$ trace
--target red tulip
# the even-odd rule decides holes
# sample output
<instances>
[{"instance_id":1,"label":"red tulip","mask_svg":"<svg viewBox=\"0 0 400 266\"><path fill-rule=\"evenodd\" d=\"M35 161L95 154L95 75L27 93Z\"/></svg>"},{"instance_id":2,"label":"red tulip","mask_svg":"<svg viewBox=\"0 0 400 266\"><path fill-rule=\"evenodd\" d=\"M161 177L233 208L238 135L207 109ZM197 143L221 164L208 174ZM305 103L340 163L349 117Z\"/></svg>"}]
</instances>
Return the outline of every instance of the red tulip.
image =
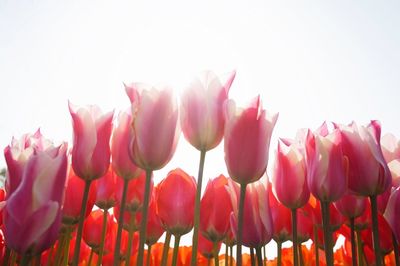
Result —
<instances>
[{"instance_id":1,"label":"red tulip","mask_svg":"<svg viewBox=\"0 0 400 266\"><path fill-rule=\"evenodd\" d=\"M218 255L220 250L221 244L221 242L218 242L217 246L217 250L215 251L214 250L214 245L212 241L211 241L202 234L199 234L198 245L198 251L206 258L210 259L214 257L214 251L215 253L216 252Z\"/></svg>"},{"instance_id":2,"label":"red tulip","mask_svg":"<svg viewBox=\"0 0 400 266\"><path fill-rule=\"evenodd\" d=\"M367 198L359 196L356 195L350 192L347 192L346 194L342 196L342 198L337 201L333 203L337 210L344 216L348 218L354 218L358 217L362 215L366 208L367 202Z\"/></svg>"},{"instance_id":3,"label":"red tulip","mask_svg":"<svg viewBox=\"0 0 400 266\"><path fill-rule=\"evenodd\" d=\"M63 219L63 223L68 224L74 224L78 223L79 218L82 206L82 200L85 186L85 182L74 173L71 168L69 174L67 181L67 185L66 187L64 204L62 209ZM92 184L89 190L88 198L85 216L86 217L89 215L94 205L96 198L96 188L95 184Z\"/></svg>"},{"instance_id":4,"label":"red tulip","mask_svg":"<svg viewBox=\"0 0 400 266\"><path fill-rule=\"evenodd\" d=\"M57 147L55 147L50 144L46 147L32 147L32 151L24 163L18 165L20 173L20 182L9 195L3 210L4 235L7 246L11 249L23 254L29 250L35 254L39 254L51 246L56 241L61 224L61 207L64 195L64 190L67 171L67 144L65 143ZM21 154L20 146L15 141L12 145L7 147L6 150L15 150L15 153L10 155ZM18 158L12 157L16 159L13 163L17 162ZM18 182L13 183L15 186Z\"/></svg>"},{"instance_id":5,"label":"red tulip","mask_svg":"<svg viewBox=\"0 0 400 266\"><path fill-rule=\"evenodd\" d=\"M400 225L399 221L400 217L400 188L394 189L391 193L386 209L384 215L384 217L390 226L397 239L398 243L400 240Z\"/></svg>"},{"instance_id":6,"label":"red tulip","mask_svg":"<svg viewBox=\"0 0 400 266\"><path fill-rule=\"evenodd\" d=\"M348 164L347 159L343 156L340 131L335 129L333 132L329 133L325 122L318 131L320 131L313 134L310 130L307 135L306 145L307 165L307 179L309 188L312 194L319 200L327 202L335 201L341 198L347 190L347 175L346 175Z\"/></svg>"},{"instance_id":7,"label":"red tulip","mask_svg":"<svg viewBox=\"0 0 400 266\"><path fill-rule=\"evenodd\" d=\"M69 108L73 123L74 134L72 154L72 166L76 174L82 179L89 180L98 178L104 175L109 167L110 159L110 148L109 144L112 126L113 111L103 115L99 108L96 106L90 106L86 108L79 108L69 103Z\"/></svg>"},{"instance_id":8,"label":"red tulip","mask_svg":"<svg viewBox=\"0 0 400 266\"><path fill-rule=\"evenodd\" d=\"M272 239L273 229L272 219L270 210L267 190L261 182L257 182L253 184L249 184L246 188L243 216L243 224L245 225L243 228L243 238L242 242L244 246L255 248L261 247L267 244ZM237 234L237 205L234 205L234 213L231 214L231 228L235 235ZM237 201L238 193L232 193L233 202Z\"/></svg>"},{"instance_id":9,"label":"red tulip","mask_svg":"<svg viewBox=\"0 0 400 266\"><path fill-rule=\"evenodd\" d=\"M310 193L307 185L305 159L296 145L286 140L282 140L278 142L278 149L276 155L274 173L272 177L272 184L277 199L288 208L293 209L299 208L305 205L309 199Z\"/></svg>"},{"instance_id":10,"label":"red tulip","mask_svg":"<svg viewBox=\"0 0 400 266\"><path fill-rule=\"evenodd\" d=\"M2 211L6 203L5 200L6 197L5 190L0 188L0 227L3 223L3 211Z\"/></svg>"},{"instance_id":11,"label":"red tulip","mask_svg":"<svg viewBox=\"0 0 400 266\"><path fill-rule=\"evenodd\" d=\"M196 189L196 183L193 177L190 176L181 169L176 169L169 172L167 176L158 186L159 187L157 195L157 212L167 231L168 231L175 235L183 235L189 232L193 228L194 212L194 205Z\"/></svg>"},{"instance_id":12,"label":"red tulip","mask_svg":"<svg viewBox=\"0 0 400 266\"><path fill-rule=\"evenodd\" d=\"M386 255L390 253L393 249L392 235L392 231L390 226L383 216L380 214L378 214L378 223L380 249L383 254ZM362 231L361 234L364 243L372 249L373 249L372 232L371 228Z\"/></svg>"},{"instance_id":13,"label":"red tulip","mask_svg":"<svg viewBox=\"0 0 400 266\"><path fill-rule=\"evenodd\" d=\"M165 231L163 227L162 222L160 218L157 214L157 204L156 200L158 191L158 187L156 187L153 191L149 206L148 215L148 219L146 232L146 244L148 245L152 245L156 243ZM138 213L139 216L141 216L141 213Z\"/></svg>"},{"instance_id":14,"label":"red tulip","mask_svg":"<svg viewBox=\"0 0 400 266\"><path fill-rule=\"evenodd\" d=\"M111 168L110 168L105 175L97 180L96 181L97 194L96 195L96 200L95 205L104 210L108 209L114 206L115 206L117 200L116 191L117 178L115 174L112 170Z\"/></svg>"},{"instance_id":15,"label":"red tulip","mask_svg":"<svg viewBox=\"0 0 400 266\"><path fill-rule=\"evenodd\" d=\"M226 187L228 183L228 179L225 176L221 175L216 178L209 181L207 185L203 196L201 200L200 209L200 229L202 233L208 239L213 242L220 241L225 237L228 232L230 225L229 221L230 215L233 210L230 199L230 195Z\"/></svg>"},{"instance_id":16,"label":"red tulip","mask_svg":"<svg viewBox=\"0 0 400 266\"><path fill-rule=\"evenodd\" d=\"M80 247L79 256L78 265L84 261L87 261L89 257L91 250L89 246L83 241L80 242ZM70 242L68 261L68 262L72 262L74 254L74 251L76 243L76 233L74 233Z\"/></svg>"},{"instance_id":17,"label":"red tulip","mask_svg":"<svg viewBox=\"0 0 400 266\"><path fill-rule=\"evenodd\" d=\"M298 216L297 225L297 231L298 229L297 235L299 243L302 243L308 241L311 237L312 239L313 231L313 225L314 225L312 217L313 217L313 210L311 206L312 205L307 204L301 208L297 211Z\"/></svg>"},{"instance_id":18,"label":"red tulip","mask_svg":"<svg viewBox=\"0 0 400 266\"><path fill-rule=\"evenodd\" d=\"M129 149L130 144L134 137L132 126L132 118L130 113L125 112L121 112L118 116L118 123L113 132L112 139L111 151L112 161L112 166L117 175L125 179L131 179L136 177L141 174L141 169L136 166L132 161L129 154L130 147Z\"/></svg>"},{"instance_id":19,"label":"red tulip","mask_svg":"<svg viewBox=\"0 0 400 266\"><path fill-rule=\"evenodd\" d=\"M369 196L378 195L384 192L391 184L391 174L383 156L380 144L380 138L381 128L378 121L372 121L367 127L361 126L357 126L354 122L349 126L339 125L342 135L343 151L349 160L349 181L348 185L351 190L363 196Z\"/></svg>"},{"instance_id":20,"label":"red tulip","mask_svg":"<svg viewBox=\"0 0 400 266\"><path fill-rule=\"evenodd\" d=\"M281 203L277 200L272 192L272 187L270 184L268 187L269 202L270 204L271 215L273 223L273 238L276 242L280 242L282 243L290 239L292 234L291 212L289 208L286 207Z\"/></svg>"},{"instance_id":21,"label":"red tulip","mask_svg":"<svg viewBox=\"0 0 400 266\"><path fill-rule=\"evenodd\" d=\"M393 134L389 133L386 133L381 139L381 146L383 155L387 163L391 162L391 161L400 159L400 141L396 139L396 138Z\"/></svg>"},{"instance_id":22,"label":"red tulip","mask_svg":"<svg viewBox=\"0 0 400 266\"><path fill-rule=\"evenodd\" d=\"M90 214L87 218L84 223L83 236L84 241L92 248L95 249L99 249L102 240L101 236L103 225L103 211L98 209L90 213ZM106 235L109 235L112 229L113 217L109 214L107 214L107 228Z\"/></svg>"},{"instance_id":23,"label":"red tulip","mask_svg":"<svg viewBox=\"0 0 400 266\"><path fill-rule=\"evenodd\" d=\"M269 147L271 135L279 114L271 116L267 115L266 111L262 107L258 96L247 108L243 109L237 108L234 101L230 100L227 105L227 118L224 135L225 162L230 176L233 180L241 184L247 184L255 181L261 178L266 169L269 155Z\"/></svg>"},{"instance_id":24,"label":"red tulip","mask_svg":"<svg viewBox=\"0 0 400 266\"><path fill-rule=\"evenodd\" d=\"M197 149L206 151L214 148L221 142L224 132L224 126L225 122L224 113L224 104L228 97L228 93L236 73L232 72L225 84L222 84L219 78L212 71L205 71L201 77L194 80L184 92L181 99L180 120L183 133L188 142Z\"/></svg>"},{"instance_id":25,"label":"red tulip","mask_svg":"<svg viewBox=\"0 0 400 266\"><path fill-rule=\"evenodd\" d=\"M137 166L143 169L154 170L160 169L168 163L174 154L179 137L178 110L177 102L174 96L171 88L165 87L160 90L156 88L145 84L135 83L125 86L128 97L129 96L132 106L134 138L132 140L130 152L131 158Z\"/></svg>"},{"instance_id":26,"label":"red tulip","mask_svg":"<svg viewBox=\"0 0 400 266\"><path fill-rule=\"evenodd\" d=\"M335 231L339 229L344 222L345 220L343 216L338 211L334 206L335 205L331 204L329 205L330 215L330 224L329 222L332 231ZM314 210L313 214L313 221L318 227L322 227L322 218L321 205L320 201L316 201L316 205L312 206Z\"/></svg>"},{"instance_id":27,"label":"red tulip","mask_svg":"<svg viewBox=\"0 0 400 266\"><path fill-rule=\"evenodd\" d=\"M123 217L123 225L122 223L123 229L125 229L127 232L129 229L129 223L130 225L132 215L135 215L135 218L134 218L132 231L136 231L139 230L139 226L141 221L141 217L139 214L141 213L137 212L127 211L125 209ZM114 215L118 221L120 213L120 206L118 205L113 208L114 212Z\"/></svg>"},{"instance_id":28,"label":"red tulip","mask_svg":"<svg viewBox=\"0 0 400 266\"><path fill-rule=\"evenodd\" d=\"M136 178L130 181L129 182L127 191L126 200L125 210L133 212L139 211L142 207L144 198L144 188L146 179L146 175L145 171L141 170L140 175ZM123 187L124 183L122 179L117 179L117 186L116 190L118 202L121 203ZM153 180L151 180L150 192L151 194L154 184Z\"/></svg>"}]
</instances>

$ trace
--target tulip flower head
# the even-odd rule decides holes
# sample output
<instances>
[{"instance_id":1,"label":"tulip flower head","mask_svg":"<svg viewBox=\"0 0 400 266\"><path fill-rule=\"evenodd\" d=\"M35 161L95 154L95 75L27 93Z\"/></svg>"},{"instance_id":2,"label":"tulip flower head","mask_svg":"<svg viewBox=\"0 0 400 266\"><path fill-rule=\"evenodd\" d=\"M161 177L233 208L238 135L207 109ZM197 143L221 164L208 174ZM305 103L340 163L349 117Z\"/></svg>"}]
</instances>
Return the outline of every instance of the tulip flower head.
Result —
<instances>
[{"instance_id":1,"label":"tulip flower head","mask_svg":"<svg viewBox=\"0 0 400 266\"><path fill-rule=\"evenodd\" d=\"M194 80L184 92L181 98L180 116L180 120L183 133L188 142L197 149L206 151L214 148L220 143L223 137L225 121L224 112L225 101L228 99L228 93L236 73L232 72L226 82L222 84L219 78L211 71L205 71L201 77Z\"/></svg>"},{"instance_id":2,"label":"tulip flower head","mask_svg":"<svg viewBox=\"0 0 400 266\"><path fill-rule=\"evenodd\" d=\"M133 83L129 85L125 85L126 92L131 102L132 108L132 124L134 136L130 145L130 156L134 163L141 168L147 170L156 170L160 169L168 163L174 154L179 138L180 129L178 121L178 110L177 101L171 88L167 87L163 87L159 88L139 83Z\"/></svg>"},{"instance_id":3,"label":"tulip flower head","mask_svg":"<svg viewBox=\"0 0 400 266\"><path fill-rule=\"evenodd\" d=\"M381 139L381 146L383 155L387 163L389 163L394 160L400 160L400 140L397 140L395 136L390 133L386 133Z\"/></svg>"},{"instance_id":4,"label":"tulip flower head","mask_svg":"<svg viewBox=\"0 0 400 266\"><path fill-rule=\"evenodd\" d=\"M72 119L74 132L72 154L72 166L76 174L81 178L85 180L90 180L98 178L104 175L108 169L110 161L110 146L109 144L112 127L113 111L105 114L102 114L101 110L96 106L80 107L75 106L69 103L69 108Z\"/></svg>"},{"instance_id":5,"label":"tulip flower head","mask_svg":"<svg viewBox=\"0 0 400 266\"><path fill-rule=\"evenodd\" d=\"M259 96L249 106L244 109L238 108L233 100L228 101L227 107L226 118L227 119L225 129L224 138L225 161L230 176L234 181L243 184L248 184L259 180L265 172L268 163L270 139L272 134L273 129L278 117L278 113L271 116L262 108Z\"/></svg>"}]
</instances>

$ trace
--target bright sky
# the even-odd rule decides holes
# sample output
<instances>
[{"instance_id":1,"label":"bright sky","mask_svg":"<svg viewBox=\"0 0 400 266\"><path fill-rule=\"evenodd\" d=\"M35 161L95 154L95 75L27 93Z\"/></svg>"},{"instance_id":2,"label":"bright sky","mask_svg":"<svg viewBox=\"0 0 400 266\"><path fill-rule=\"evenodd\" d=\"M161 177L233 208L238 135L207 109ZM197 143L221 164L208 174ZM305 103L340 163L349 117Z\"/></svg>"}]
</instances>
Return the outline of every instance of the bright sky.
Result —
<instances>
[{"instance_id":1,"label":"bright sky","mask_svg":"<svg viewBox=\"0 0 400 266\"><path fill-rule=\"evenodd\" d=\"M266 110L280 113L270 150L275 150L277 137L294 137L297 129L302 127L317 128L325 119L346 124L352 120L365 124L371 119L379 119L382 123L383 132L391 132L400 138L399 106L400 96L400 1L240 1L199 1L195 3L171 1L132 3L135 1L18 1L0 0L0 119L0 145L3 149L14 136L18 137L27 132L33 132L40 126L44 135L57 141L70 140L72 135L71 120L67 105L68 98L75 104L98 104L104 111L125 109L130 104L121 83L136 81L151 83L170 83L178 92L198 73L208 68L222 75L236 68L237 74L229 95L242 104L260 93ZM179 167L196 177L199 154L181 137L176 154L164 170L155 173L156 180L160 180L169 170ZM208 153L206 159L205 180L227 172L224 164L222 144L216 149ZM4 157L0 158L0 167L5 166ZM269 168L273 165L272 151Z\"/></svg>"}]
</instances>

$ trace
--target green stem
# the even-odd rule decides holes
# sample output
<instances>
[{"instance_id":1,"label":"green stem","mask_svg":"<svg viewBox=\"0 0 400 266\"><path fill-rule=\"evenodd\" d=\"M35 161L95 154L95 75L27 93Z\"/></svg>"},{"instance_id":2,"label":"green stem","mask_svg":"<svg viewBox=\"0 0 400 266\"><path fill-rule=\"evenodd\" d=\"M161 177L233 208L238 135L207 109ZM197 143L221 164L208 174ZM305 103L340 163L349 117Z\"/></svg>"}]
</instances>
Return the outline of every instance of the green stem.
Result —
<instances>
[{"instance_id":1,"label":"green stem","mask_svg":"<svg viewBox=\"0 0 400 266\"><path fill-rule=\"evenodd\" d=\"M81 245L82 234L83 228L83 224L85 217L87 206L87 205L89 190L92 180L85 180L85 185L83 197L81 207L81 212L80 212L78 228L76 240L75 245L74 254L72 264L72 266L77 266L79 262L80 249Z\"/></svg>"},{"instance_id":2,"label":"green stem","mask_svg":"<svg viewBox=\"0 0 400 266\"><path fill-rule=\"evenodd\" d=\"M351 217L350 220L351 238L351 242L352 260L352 264L353 266L357 266L357 258L356 254L357 254L356 248L355 233L355 218Z\"/></svg>"},{"instance_id":3,"label":"green stem","mask_svg":"<svg viewBox=\"0 0 400 266\"><path fill-rule=\"evenodd\" d=\"M394 254L396 266L400 266L399 253L399 247L396 237L394 233L392 233L392 238L394 250Z\"/></svg>"},{"instance_id":4,"label":"green stem","mask_svg":"<svg viewBox=\"0 0 400 266\"><path fill-rule=\"evenodd\" d=\"M59 237L58 242L57 248L54 259L54 265L60 265L61 263L62 255L64 250L65 240L65 236L66 238L65 232L62 232Z\"/></svg>"},{"instance_id":5,"label":"green stem","mask_svg":"<svg viewBox=\"0 0 400 266\"><path fill-rule=\"evenodd\" d=\"M89 257L88 264L86 265L90 266L92 261L94 251L95 250L91 249Z\"/></svg>"},{"instance_id":6,"label":"green stem","mask_svg":"<svg viewBox=\"0 0 400 266\"><path fill-rule=\"evenodd\" d=\"M219 265L219 257L218 254L219 256L218 252L219 254L218 247L218 243L219 242L215 241L213 243L213 253L214 261L214 265Z\"/></svg>"},{"instance_id":7,"label":"green stem","mask_svg":"<svg viewBox=\"0 0 400 266\"><path fill-rule=\"evenodd\" d=\"M318 229L316 225L314 223L313 227L314 239L315 243L314 241L314 249L316 262L316 266L319 266L319 253L318 240L319 242L318 237Z\"/></svg>"},{"instance_id":8,"label":"green stem","mask_svg":"<svg viewBox=\"0 0 400 266\"><path fill-rule=\"evenodd\" d=\"M230 252L229 265L229 266L233 266L233 246L230 246L229 248Z\"/></svg>"},{"instance_id":9,"label":"green stem","mask_svg":"<svg viewBox=\"0 0 400 266\"><path fill-rule=\"evenodd\" d=\"M41 254L39 254L35 256L35 260L34 265L36 266L40 266L41 264Z\"/></svg>"},{"instance_id":10,"label":"green stem","mask_svg":"<svg viewBox=\"0 0 400 266\"><path fill-rule=\"evenodd\" d=\"M27 253L23 254L21 259L20 266L28 266L30 263L31 259L31 255L29 254L25 254Z\"/></svg>"},{"instance_id":11,"label":"green stem","mask_svg":"<svg viewBox=\"0 0 400 266\"><path fill-rule=\"evenodd\" d=\"M10 265L13 266L14 266L16 262L17 254L15 251L11 251L11 261Z\"/></svg>"},{"instance_id":12,"label":"green stem","mask_svg":"<svg viewBox=\"0 0 400 266\"><path fill-rule=\"evenodd\" d=\"M152 245L148 245L147 255L146 262L146 266L150 266L151 258L152 257L151 254Z\"/></svg>"},{"instance_id":13,"label":"green stem","mask_svg":"<svg viewBox=\"0 0 400 266\"><path fill-rule=\"evenodd\" d=\"M51 261L53 254L54 250L54 246L53 244L49 252L47 259L46 266L50 266L51 265ZM6 263L5 265L7 265Z\"/></svg>"},{"instance_id":14,"label":"green stem","mask_svg":"<svg viewBox=\"0 0 400 266\"><path fill-rule=\"evenodd\" d=\"M200 159L198 173L198 178L196 192L195 202L194 225L192 243L192 249L191 266L193 266L197 265L198 242L198 235L200 216L200 203L202 184L203 173L205 160L206 151L201 149L200 154Z\"/></svg>"},{"instance_id":15,"label":"green stem","mask_svg":"<svg viewBox=\"0 0 400 266\"><path fill-rule=\"evenodd\" d=\"M278 266L282 266L282 243L283 242L279 241L277 243L277 264Z\"/></svg>"},{"instance_id":16,"label":"green stem","mask_svg":"<svg viewBox=\"0 0 400 266\"><path fill-rule=\"evenodd\" d=\"M364 257L363 246L362 241L361 234L360 230L356 230L357 244L357 248L358 264L359 266L363 266L364 264L363 255Z\"/></svg>"},{"instance_id":17,"label":"green stem","mask_svg":"<svg viewBox=\"0 0 400 266\"><path fill-rule=\"evenodd\" d=\"M64 252L63 251L64 256L63 265L66 266L68 265L69 255L70 244L71 238L71 234L74 229L73 228L73 227L68 226L66 229L65 235Z\"/></svg>"},{"instance_id":18,"label":"green stem","mask_svg":"<svg viewBox=\"0 0 400 266\"><path fill-rule=\"evenodd\" d=\"M177 261L179 248L180 237L182 236L178 235L175 235L174 237L175 239L173 253L172 264L170 265L175 266L177 265Z\"/></svg>"},{"instance_id":19,"label":"green stem","mask_svg":"<svg viewBox=\"0 0 400 266\"><path fill-rule=\"evenodd\" d=\"M329 202L323 201L321 201L323 223L324 237L324 245L326 260L326 265L329 266L333 266L333 256L332 237L332 233L330 227L330 215Z\"/></svg>"},{"instance_id":20,"label":"green stem","mask_svg":"<svg viewBox=\"0 0 400 266\"><path fill-rule=\"evenodd\" d=\"M114 255L113 262L114 266L119 266L120 262L120 249L122 234L124 215L126 202L126 198L128 186L130 180L128 179L124 179L122 196L120 206L120 210L118 222L117 234L114 251Z\"/></svg>"},{"instance_id":21,"label":"green stem","mask_svg":"<svg viewBox=\"0 0 400 266\"><path fill-rule=\"evenodd\" d=\"M152 170L147 169L146 172L146 179L144 191L144 197L142 209L142 218L140 228L140 233L139 248L138 255L137 266L142 266L143 264L144 247L146 238L146 230L148 217L148 213L150 194L150 189L152 174Z\"/></svg>"},{"instance_id":22,"label":"green stem","mask_svg":"<svg viewBox=\"0 0 400 266\"><path fill-rule=\"evenodd\" d=\"M240 197L238 215L238 221L237 248L237 252L236 256L237 266L242 266L242 242L243 222L243 215L245 199L246 188L247 184L241 184L240 187Z\"/></svg>"},{"instance_id":23,"label":"green stem","mask_svg":"<svg viewBox=\"0 0 400 266\"><path fill-rule=\"evenodd\" d=\"M162 258L161 262L161 266L166 266L167 264L169 249L170 248L169 246L170 244L171 234L170 232L166 232L166 236L165 241L163 247Z\"/></svg>"},{"instance_id":24,"label":"green stem","mask_svg":"<svg viewBox=\"0 0 400 266\"><path fill-rule=\"evenodd\" d=\"M211 264L211 259L209 258L207 258L207 266L210 266Z\"/></svg>"},{"instance_id":25,"label":"green stem","mask_svg":"<svg viewBox=\"0 0 400 266\"><path fill-rule=\"evenodd\" d=\"M293 255L293 260L294 266L298 266L298 250L297 231L297 209L293 209L291 210L292 222L292 231Z\"/></svg>"},{"instance_id":26,"label":"green stem","mask_svg":"<svg viewBox=\"0 0 400 266\"><path fill-rule=\"evenodd\" d=\"M8 266L9 264L9 262L11 251L6 245L5 250L4 261L3 261L5 266Z\"/></svg>"},{"instance_id":27,"label":"green stem","mask_svg":"<svg viewBox=\"0 0 400 266\"><path fill-rule=\"evenodd\" d=\"M251 266L255 266L255 261L254 248L250 248L250 254Z\"/></svg>"},{"instance_id":28,"label":"green stem","mask_svg":"<svg viewBox=\"0 0 400 266\"><path fill-rule=\"evenodd\" d=\"M224 262L225 260L225 266L228 266L228 261L229 256L228 252L229 254L229 249L227 245L225 245L225 257Z\"/></svg>"},{"instance_id":29,"label":"green stem","mask_svg":"<svg viewBox=\"0 0 400 266\"><path fill-rule=\"evenodd\" d=\"M130 260L132 251L133 237L134 233L135 221L136 212L130 212L130 217L128 229L128 243L127 252L125 258L125 265L129 266L130 264Z\"/></svg>"},{"instance_id":30,"label":"green stem","mask_svg":"<svg viewBox=\"0 0 400 266\"><path fill-rule=\"evenodd\" d=\"M104 246L106 233L107 227L107 223L108 209L104 209L103 212L103 220L101 236L101 241L100 245L98 258L97 265L98 266L100 266L102 261L104 250Z\"/></svg>"},{"instance_id":31,"label":"green stem","mask_svg":"<svg viewBox=\"0 0 400 266\"><path fill-rule=\"evenodd\" d=\"M264 266L267 266L267 262L266 249L266 245L264 245L263 248L264 263Z\"/></svg>"},{"instance_id":32,"label":"green stem","mask_svg":"<svg viewBox=\"0 0 400 266\"><path fill-rule=\"evenodd\" d=\"M370 196L371 208L372 223L373 239L373 245L375 254L375 258L376 266L381 266L382 264L382 257L379 240L378 219L378 215L377 204L376 195L372 195L374 196Z\"/></svg>"},{"instance_id":33,"label":"green stem","mask_svg":"<svg viewBox=\"0 0 400 266\"><path fill-rule=\"evenodd\" d=\"M299 242L298 246L299 260L300 266L304 266L304 260L303 255L301 242L300 244Z\"/></svg>"},{"instance_id":34,"label":"green stem","mask_svg":"<svg viewBox=\"0 0 400 266\"><path fill-rule=\"evenodd\" d=\"M262 252L261 247L257 247L256 249L257 265L261 266L263 265Z\"/></svg>"}]
</instances>

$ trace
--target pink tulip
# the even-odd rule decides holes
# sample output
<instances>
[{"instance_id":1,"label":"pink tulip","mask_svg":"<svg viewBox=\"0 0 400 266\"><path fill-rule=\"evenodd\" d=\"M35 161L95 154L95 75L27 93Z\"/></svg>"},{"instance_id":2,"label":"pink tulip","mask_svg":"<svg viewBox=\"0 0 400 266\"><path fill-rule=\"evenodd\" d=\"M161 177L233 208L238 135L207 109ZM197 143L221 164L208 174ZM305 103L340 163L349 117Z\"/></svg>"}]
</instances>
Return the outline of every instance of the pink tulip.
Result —
<instances>
[{"instance_id":1,"label":"pink tulip","mask_svg":"<svg viewBox=\"0 0 400 266\"><path fill-rule=\"evenodd\" d=\"M381 139L381 146L383 155L387 163L397 159L400 160L400 141L396 139L396 138L393 134L389 133L386 133Z\"/></svg>"},{"instance_id":2,"label":"pink tulip","mask_svg":"<svg viewBox=\"0 0 400 266\"><path fill-rule=\"evenodd\" d=\"M243 214L243 224L245 225L243 228L243 238L242 242L244 246L255 248L261 247L267 244L272 239L273 227L271 213L269 203L267 190L261 182L251 184L247 185L246 190ZM239 195L236 188L234 189L235 193L231 193L232 203L234 207L234 211L231 215L231 228L235 235L237 234L237 218L238 210L234 202L237 202Z\"/></svg>"},{"instance_id":3,"label":"pink tulip","mask_svg":"<svg viewBox=\"0 0 400 266\"><path fill-rule=\"evenodd\" d=\"M193 228L194 212L194 205L196 189L196 183L193 177L189 175L180 169L176 169L169 172L166 178L158 185L157 202L157 212L166 230L175 235L182 235L188 233Z\"/></svg>"},{"instance_id":4,"label":"pink tulip","mask_svg":"<svg viewBox=\"0 0 400 266\"><path fill-rule=\"evenodd\" d=\"M100 109L96 106L90 106L86 108L79 108L69 103L69 108L73 123L74 135L72 154L72 166L76 174L82 179L89 180L98 178L104 175L108 170L110 159L110 145L109 145L112 126L113 111L103 115Z\"/></svg>"},{"instance_id":5,"label":"pink tulip","mask_svg":"<svg viewBox=\"0 0 400 266\"><path fill-rule=\"evenodd\" d=\"M201 77L194 80L184 92L181 99L180 120L183 133L188 142L197 149L206 151L214 148L221 142L224 132L225 117L224 116L224 104L228 97L228 93L236 73L232 72L225 84L222 84L219 78L212 71L205 71Z\"/></svg>"},{"instance_id":6,"label":"pink tulip","mask_svg":"<svg viewBox=\"0 0 400 266\"><path fill-rule=\"evenodd\" d=\"M134 136L130 150L131 158L136 165L143 169L152 170L156 170L160 169L168 163L172 157L175 151L179 137L180 130L178 122L178 108L176 99L171 88L165 87L159 90L155 87L138 83L134 83L125 87L127 95L129 96L132 106Z\"/></svg>"},{"instance_id":7,"label":"pink tulip","mask_svg":"<svg viewBox=\"0 0 400 266\"><path fill-rule=\"evenodd\" d=\"M117 175L125 179L131 179L136 177L140 175L141 169L136 166L132 161L129 154L130 147L129 149L130 144L134 137L132 126L132 117L130 113L125 112L121 112L118 116L118 125L114 129L112 139L111 151L112 161L112 166Z\"/></svg>"},{"instance_id":8,"label":"pink tulip","mask_svg":"<svg viewBox=\"0 0 400 266\"><path fill-rule=\"evenodd\" d=\"M278 144L278 149L276 155L274 173L272 176L272 184L276 196L279 201L288 208L293 209L299 208L305 205L309 199L310 193L307 185L305 159L296 145L282 139Z\"/></svg>"},{"instance_id":9,"label":"pink tulip","mask_svg":"<svg viewBox=\"0 0 400 266\"><path fill-rule=\"evenodd\" d=\"M355 218L361 216L364 212L366 208L367 204L367 199L366 197L358 196L349 191L344 195L337 201L333 203L337 210L344 216L348 218Z\"/></svg>"},{"instance_id":10,"label":"pink tulip","mask_svg":"<svg viewBox=\"0 0 400 266\"><path fill-rule=\"evenodd\" d=\"M272 192L272 185L268 185L268 192L271 214L273 225L273 239L277 242L283 243L291 238L292 232L291 214L291 210L286 207L278 201Z\"/></svg>"},{"instance_id":11,"label":"pink tulip","mask_svg":"<svg viewBox=\"0 0 400 266\"><path fill-rule=\"evenodd\" d=\"M396 188L400 186L400 159L396 160L393 160L387 164L391 173L392 179L392 187Z\"/></svg>"},{"instance_id":12,"label":"pink tulip","mask_svg":"<svg viewBox=\"0 0 400 266\"><path fill-rule=\"evenodd\" d=\"M225 162L230 176L235 181L241 184L247 184L255 181L261 178L266 169L268 160L270 139L272 134L273 129L278 118L278 114L269 117L262 107L258 96L247 108L243 109L237 108L234 101L230 100L227 106L227 120L225 128L224 137Z\"/></svg>"},{"instance_id":13,"label":"pink tulip","mask_svg":"<svg viewBox=\"0 0 400 266\"><path fill-rule=\"evenodd\" d=\"M100 208L104 210L106 210L110 208L115 206L117 201L116 191L117 183L117 177L114 172L112 168L110 168L105 175L100 178L96 180L96 187L97 189L95 205Z\"/></svg>"},{"instance_id":14,"label":"pink tulip","mask_svg":"<svg viewBox=\"0 0 400 266\"><path fill-rule=\"evenodd\" d=\"M32 151L21 150L20 148L25 148L30 147L26 138L23 142L18 144L15 141L10 148L16 153L12 154L18 156L21 160L21 154L25 152L30 155L25 160L23 164L19 165L20 181L17 187L9 194L3 211L5 240L8 247L22 254L30 250L35 254L39 254L43 251L51 246L57 240L61 222L61 206L63 201L67 169L66 143L56 147L49 145L47 147L31 145Z\"/></svg>"},{"instance_id":15,"label":"pink tulip","mask_svg":"<svg viewBox=\"0 0 400 266\"><path fill-rule=\"evenodd\" d=\"M310 191L318 200L329 202L335 201L341 198L347 190L347 175L346 175L348 164L347 160L343 155L341 141L341 134L336 128L333 132L329 133L325 122L320 129L314 134L310 131L308 132L306 141L307 175L307 180Z\"/></svg>"},{"instance_id":16,"label":"pink tulip","mask_svg":"<svg viewBox=\"0 0 400 266\"><path fill-rule=\"evenodd\" d=\"M35 151L43 151L51 145L51 142L43 137L39 129L33 134L26 134L21 137L20 140L13 138L11 144L7 146L4 150L4 154L7 165L6 191L9 196L17 189L20 184L25 166Z\"/></svg>"},{"instance_id":17,"label":"pink tulip","mask_svg":"<svg viewBox=\"0 0 400 266\"><path fill-rule=\"evenodd\" d=\"M349 159L349 189L363 196L371 196L383 193L391 184L392 180L390 172L386 162L383 156L380 144L380 139L381 127L378 121L373 121L367 126L358 126L353 122L350 126L338 125L342 134L343 152Z\"/></svg>"},{"instance_id":18,"label":"pink tulip","mask_svg":"<svg viewBox=\"0 0 400 266\"><path fill-rule=\"evenodd\" d=\"M392 230L395 235L398 242L400 241L400 225L399 221L400 217L400 188L396 188L398 189L393 190L390 196L384 215L384 217L390 226Z\"/></svg>"},{"instance_id":19,"label":"pink tulip","mask_svg":"<svg viewBox=\"0 0 400 266\"><path fill-rule=\"evenodd\" d=\"M209 181L206 188L203 196L201 200L200 209L200 229L203 235L211 241L221 241L225 237L229 230L230 222L229 224L230 215L233 210L230 199L230 195L226 188L228 180L225 176L221 175L216 178Z\"/></svg>"}]
</instances>

